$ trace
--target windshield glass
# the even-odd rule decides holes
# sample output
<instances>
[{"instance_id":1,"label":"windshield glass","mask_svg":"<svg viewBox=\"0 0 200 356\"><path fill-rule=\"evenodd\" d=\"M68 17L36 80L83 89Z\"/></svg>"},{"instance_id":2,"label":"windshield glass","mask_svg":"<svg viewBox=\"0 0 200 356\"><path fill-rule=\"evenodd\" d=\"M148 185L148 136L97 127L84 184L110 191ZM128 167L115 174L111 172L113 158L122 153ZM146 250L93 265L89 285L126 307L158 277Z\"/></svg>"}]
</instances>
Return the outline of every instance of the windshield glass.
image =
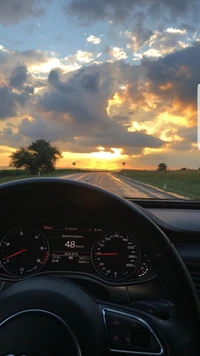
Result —
<instances>
[{"instance_id":1,"label":"windshield glass","mask_svg":"<svg viewBox=\"0 0 200 356\"><path fill-rule=\"evenodd\" d=\"M177 198L192 199L200 199L200 157L197 142L197 87L200 80L200 32L199 28L200 2L196 0L141 0L9 0L0 2L0 183L15 179L45 176L55 176L74 179L97 185L125 197L171 199Z\"/></svg>"}]
</instances>

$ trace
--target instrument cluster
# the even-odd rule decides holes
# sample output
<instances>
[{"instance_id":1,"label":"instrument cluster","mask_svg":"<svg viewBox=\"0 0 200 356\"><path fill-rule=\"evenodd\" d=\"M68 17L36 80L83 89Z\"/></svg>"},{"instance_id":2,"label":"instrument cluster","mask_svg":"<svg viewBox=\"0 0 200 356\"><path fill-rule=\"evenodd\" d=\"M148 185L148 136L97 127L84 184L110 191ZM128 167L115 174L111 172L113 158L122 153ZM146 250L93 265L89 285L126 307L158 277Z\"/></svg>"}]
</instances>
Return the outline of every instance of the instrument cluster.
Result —
<instances>
[{"instance_id":1,"label":"instrument cluster","mask_svg":"<svg viewBox=\"0 0 200 356\"><path fill-rule=\"evenodd\" d=\"M0 242L0 276L5 277L10 280L23 278L40 273L50 274L55 273L76 274L85 275L99 279L111 284L123 284L141 281L151 279L155 276L150 262L141 249L134 235L130 232L123 228L112 229L108 223L96 220L68 218L54 219L36 221L18 226L13 229L2 236Z\"/></svg>"}]
</instances>

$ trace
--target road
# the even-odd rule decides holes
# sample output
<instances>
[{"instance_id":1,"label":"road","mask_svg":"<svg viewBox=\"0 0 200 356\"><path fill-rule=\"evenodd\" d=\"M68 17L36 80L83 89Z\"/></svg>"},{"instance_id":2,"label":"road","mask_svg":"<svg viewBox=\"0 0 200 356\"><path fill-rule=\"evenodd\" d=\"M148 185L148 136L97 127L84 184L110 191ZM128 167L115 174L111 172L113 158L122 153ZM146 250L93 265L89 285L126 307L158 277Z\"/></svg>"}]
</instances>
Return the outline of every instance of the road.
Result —
<instances>
[{"instance_id":1,"label":"road","mask_svg":"<svg viewBox=\"0 0 200 356\"><path fill-rule=\"evenodd\" d=\"M85 182L89 184L95 185L102 188L112 192L115 194L125 197L140 198L166 199L174 199L175 195L166 193L159 189L137 181L131 179L126 177L121 177L112 173L100 172L94 173L80 173L67 175L60 178L64 179L68 179Z\"/></svg>"}]
</instances>

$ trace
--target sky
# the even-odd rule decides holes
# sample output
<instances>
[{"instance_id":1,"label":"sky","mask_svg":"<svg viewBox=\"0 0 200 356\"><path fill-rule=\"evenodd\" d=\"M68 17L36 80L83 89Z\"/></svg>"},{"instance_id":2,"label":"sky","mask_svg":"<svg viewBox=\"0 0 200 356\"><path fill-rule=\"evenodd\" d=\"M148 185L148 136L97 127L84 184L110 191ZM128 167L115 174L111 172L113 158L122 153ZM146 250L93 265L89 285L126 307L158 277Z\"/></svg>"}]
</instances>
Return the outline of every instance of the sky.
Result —
<instances>
[{"instance_id":1,"label":"sky","mask_svg":"<svg viewBox=\"0 0 200 356\"><path fill-rule=\"evenodd\" d=\"M86 167L100 169L117 169L122 167L122 162L126 162L126 168L143 169L156 169L159 163L164 162L171 169L200 167L200 152L197 147L197 86L200 82L200 0L27 0L0 1L0 167L8 167L10 154L20 147L28 146L35 139L46 139L61 150L63 157L58 163L57 167L70 167L75 160L77 167Z\"/></svg>"}]
</instances>

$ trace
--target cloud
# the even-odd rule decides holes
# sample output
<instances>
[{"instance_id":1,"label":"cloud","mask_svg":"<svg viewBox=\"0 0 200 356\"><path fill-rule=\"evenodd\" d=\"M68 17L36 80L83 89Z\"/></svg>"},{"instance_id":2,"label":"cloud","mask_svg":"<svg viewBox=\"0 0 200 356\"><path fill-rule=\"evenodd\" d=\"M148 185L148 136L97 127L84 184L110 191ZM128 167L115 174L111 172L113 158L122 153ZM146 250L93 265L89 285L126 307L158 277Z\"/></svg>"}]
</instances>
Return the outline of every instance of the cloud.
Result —
<instances>
[{"instance_id":1,"label":"cloud","mask_svg":"<svg viewBox=\"0 0 200 356\"><path fill-rule=\"evenodd\" d=\"M200 77L198 61L200 53L200 45L196 44L190 47L158 59L146 58L141 60L141 64L127 63L123 57L125 52L122 47L112 47L114 61L95 64L92 62L96 55L91 52L77 51L73 58L69 56L64 60L59 58L60 69L51 69L47 78L43 78L41 73L30 73L30 69L38 65L48 63L49 57L48 53L37 51L4 51L0 52L0 69L5 68L1 82L0 93L0 119L12 124L15 116L21 117L20 122L16 127L9 126L13 131L1 131L1 139L7 144L13 140L21 137L29 142L39 137L55 142L64 149L73 152L96 152L98 146L104 147L107 152L111 152L113 147L121 150L124 154L136 156L147 156L152 154L153 150L157 152L173 146L178 150L183 150L193 145L194 134L192 130L187 138L187 129L181 131L186 123L189 130L191 125L190 120L194 120L196 100L196 84ZM165 33L170 36L184 36L177 27L169 28ZM66 65L74 65L74 63L85 66L71 72L66 72ZM14 56L16 56L18 65L13 67ZM152 35L146 37L145 43L149 43ZM192 111L188 110L192 106ZM20 110L24 106L24 110Z\"/></svg>"},{"instance_id":2,"label":"cloud","mask_svg":"<svg viewBox=\"0 0 200 356\"><path fill-rule=\"evenodd\" d=\"M28 94L25 92L20 93L20 94L13 92L11 88L7 86L3 86L1 87L0 88L0 119L7 119L7 118L16 116L17 112L17 106L19 105L23 106L27 100L28 98Z\"/></svg>"},{"instance_id":3,"label":"cloud","mask_svg":"<svg viewBox=\"0 0 200 356\"><path fill-rule=\"evenodd\" d=\"M184 126L183 116L189 128L190 120L194 120L196 100L196 84L192 83L200 77L198 64L199 52L198 46L196 45L156 60L144 59L140 65L129 64L122 61L117 61L96 66L92 65L81 69L68 76L57 70L51 71L48 80L52 87L47 89L43 95L39 97L38 103L39 111L45 115L53 115L60 118L60 122L65 121L68 133L77 138L67 146L74 152L82 147L88 147L103 146L108 150L112 147L123 148L127 152L136 152L145 147L159 149L166 142L171 145L175 144L181 147L181 143L186 137L186 132L179 132L180 128ZM191 92L191 87L195 87L194 94L185 98L187 90ZM113 110L107 111L108 105L113 106ZM182 142L182 149L187 146ZM187 109L192 105L193 111ZM172 126L177 122L177 128ZM132 131L127 131L130 127Z\"/></svg>"},{"instance_id":4,"label":"cloud","mask_svg":"<svg viewBox=\"0 0 200 356\"><path fill-rule=\"evenodd\" d=\"M136 17L134 23L133 30L131 31L125 31L124 35L128 40L128 46L129 50L131 47L135 53L136 52L146 44L147 44L149 40L153 33L153 30L147 28L144 22L144 13L145 12L141 11L134 16Z\"/></svg>"},{"instance_id":5,"label":"cloud","mask_svg":"<svg viewBox=\"0 0 200 356\"><path fill-rule=\"evenodd\" d=\"M96 44L100 44L101 42L101 38L99 37L93 36L95 35L89 35L91 36L87 37L86 41L89 43Z\"/></svg>"},{"instance_id":6,"label":"cloud","mask_svg":"<svg viewBox=\"0 0 200 356\"><path fill-rule=\"evenodd\" d=\"M200 72L199 61L198 59L200 55L200 44L196 44L190 47L166 56L157 60L158 61L144 60L142 62L142 66L146 72L147 77L150 82L150 91L154 93L164 99L164 98L172 101L177 101L184 106L191 104L195 109L196 107L197 86L200 81Z\"/></svg>"},{"instance_id":7,"label":"cloud","mask_svg":"<svg viewBox=\"0 0 200 356\"><path fill-rule=\"evenodd\" d=\"M143 0L138 3L138 0L104 0L100 1L86 0L71 0L69 4L64 6L66 14L74 15L83 23L88 23L95 22L99 20L105 20L124 23L129 19L134 22L136 18L134 16L138 11L138 9L144 9L144 16L148 12L148 17L155 20L160 20L161 15L165 14L165 17L175 21L177 16L180 20L180 18L183 14L188 13L188 17L198 11L198 0L175 0L171 1L165 0L160 0L159 2L156 0Z\"/></svg>"},{"instance_id":8,"label":"cloud","mask_svg":"<svg viewBox=\"0 0 200 356\"><path fill-rule=\"evenodd\" d=\"M76 58L78 62L84 63L88 63L92 61L93 59L93 54L90 52L79 50L78 50L76 54Z\"/></svg>"},{"instance_id":9,"label":"cloud","mask_svg":"<svg viewBox=\"0 0 200 356\"><path fill-rule=\"evenodd\" d=\"M10 117L12 117L16 115L16 102L14 98L15 96L11 89L10 88L5 86L6 87L0 87L0 118L3 119Z\"/></svg>"},{"instance_id":10,"label":"cloud","mask_svg":"<svg viewBox=\"0 0 200 356\"><path fill-rule=\"evenodd\" d=\"M160 147L165 143L158 138L143 132L128 132L127 127L123 126L124 122L128 122L129 118L120 120L119 117L111 119L108 115L107 111L108 99L112 94L115 86L111 74L112 71L119 73L114 64L105 64L98 67L98 72L96 66L92 66L81 69L68 78L61 71L55 70L50 72L48 80L51 85L39 99L37 105L41 116L48 118L52 124L47 128L52 127L49 137L60 137L61 140L66 142L65 147L69 149L73 152L78 152L82 146L81 152L87 152L88 148L95 150L97 146L104 146L108 151L112 147L129 147L129 152L134 147ZM26 134L33 132L38 132L42 121L39 116L35 121L26 121L22 123L21 132L25 133L23 130L26 124ZM62 125L62 134L59 130Z\"/></svg>"},{"instance_id":11,"label":"cloud","mask_svg":"<svg viewBox=\"0 0 200 356\"><path fill-rule=\"evenodd\" d=\"M62 121L58 120L57 120L55 116L51 116L47 118L43 115L35 115L35 118L31 118L31 120L28 118L23 118L18 128L18 133L21 137L25 137L29 139L30 140L35 140L41 137L47 140L54 141L66 141L70 142L73 141L73 136L67 125L67 121L63 120Z\"/></svg>"},{"instance_id":12,"label":"cloud","mask_svg":"<svg viewBox=\"0 0 200 356\"><path fill-rule=\"evenodd\" d=\"M144 57L162 57L169 54L180 50L190 46L192 45L191 41L189 42L185 35L186 35L187 31L179 29L168 28L164 31L155 31L150 37L148 42L145 42L149 44L149 49L143 52L142 55Z\"/></svg>"},{"instance_id":13,"label":"cloud","mask_svg":"<svg viewBox=\"0 0 200 356\"><path fill-rule=\"evenodd\" d=\"M170 27L172 28L167 28L166 31L167 33L171 33L176 34L185 35L187 31L185 30L187 29L181 30L183 29L174 28Z\"/></svg>"},{"instance_id":14,"label":"cloud","mask_svg":"<svg viewBox=\"0 0 200 356\"><path fill-rule=\"evenodd\" d=\"M89 91L93 92L97 92L99 87L99 84L100 76L99 72L95 72L91 74L90 75L86 74L81 78L81 84L82 88L83 88Z\"/></svg>"},{"instance_id":15,"label":"cloud","mask_svg":"<svg viewBox=\"0 0 200 356\"><path fill-rule=\"evenodd\" d=\"M66 72L77 69L83 64L77 63L76 62L81 56L86 58L85 62L90 62L89 58L93 55L89 53L91 52L77 53L74 58L72 55L62 59L56 56L56 54L51 52L46 51L36 50L15 51L6 49L2 45L2 49L0 46L0 68L4 74L10 74L10 72L13 71L13 64L21 64L17 66L23 66L27 67L27 71L32 74L39 76L43 76L43 78L48 75L51 69L56 68L60 68L66 71ZM80 60L84 61L81 57Z\"/></svg>"},{"instance_id":16,"label":"cloud","mask_svg":"<svg viewBox=\"0 0 200 356\"><path fill-rule=\"evenodd\" d=\"M12 87L19 88L23 87L23 85L27 80L27 68L24 66L17 66L19 67L15 67L15 68L11 74L10 80L10 84Z\"/></svg>"},{"instance_id":17,"label":"cloud","mask_svg":"<svg viewBox=\"0 0 200 356\"><path fill-rule=\"evenodd\" d=\"M1 48L0 49L0 70L6 74L7 75L11 75L9 74L13 71L13 67L17 66L18 68L22 66L27 67L27 71L31 71L35 68L39 68L43 65L48 63L48 62L51 58L44 52L37 50L31 50L19 51L9 50L3 47ZM23 70L21 67L21 71Z\"/></svg>"},{"instance_id":18,"label":"cloud","mask_svg":"<svg viewBox=\"0 0 200 356\"><path fill-rule=\"evenodd\" d=\"M124 48L115 47L111 47L109 51L109 54L117 60L120 60L128 58L128 57L124 50L122 49Z\"/></svg>"},{"instance_id":19,"label":"cloud","mask_svg":"<svg viewBox=\"0 0 200 356\"><path fill-rule=\"evenodd\" d=\"M12 25L18 23L26 18L31 17L39 17L43 15L44 13L45 1L39 0L10 0L8 1L0 1L0 24L7 26Z\"/></svg>"}]
</instances>

